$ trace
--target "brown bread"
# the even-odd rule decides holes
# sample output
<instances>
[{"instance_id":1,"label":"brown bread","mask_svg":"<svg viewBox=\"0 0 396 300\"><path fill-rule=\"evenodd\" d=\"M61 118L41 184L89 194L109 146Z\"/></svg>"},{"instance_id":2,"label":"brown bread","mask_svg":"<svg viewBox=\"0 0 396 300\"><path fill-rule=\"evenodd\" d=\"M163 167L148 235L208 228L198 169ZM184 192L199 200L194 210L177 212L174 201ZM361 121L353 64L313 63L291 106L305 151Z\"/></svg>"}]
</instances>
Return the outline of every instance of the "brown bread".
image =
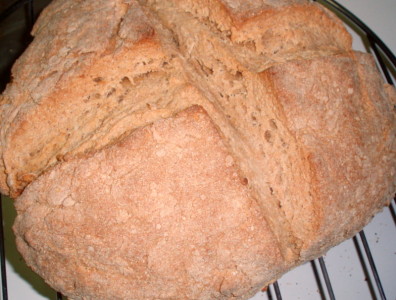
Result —
<instances>
[{"instance_id":1,"label":"brown bread","mask_svg":"<svg viewBox=\"0 0 396 300\"><path fill-rule=\"evenodd\" d=\"M351 37L335 16L318 5L304 0L262 1L215 0L65 1L55 0L41 15L33 30L35 39L13 68L13 80L1 96L0 169L0 190L14 197L19 216L14 227L19 249L29 265L56 289L73 299L246 299L287 270L322 254L331 247L355 235L395 194L396 152L395 89L383 83L370 55L351 51Z\"/></svg>"}]
</instances>

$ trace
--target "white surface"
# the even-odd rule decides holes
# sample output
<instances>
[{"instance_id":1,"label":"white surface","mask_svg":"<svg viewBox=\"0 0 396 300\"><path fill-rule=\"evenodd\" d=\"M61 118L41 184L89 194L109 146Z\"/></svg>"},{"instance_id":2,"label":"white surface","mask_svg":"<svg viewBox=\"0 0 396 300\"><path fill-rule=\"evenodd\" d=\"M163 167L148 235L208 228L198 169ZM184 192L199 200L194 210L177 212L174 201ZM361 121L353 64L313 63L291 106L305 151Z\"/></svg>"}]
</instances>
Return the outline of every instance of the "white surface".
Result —
<instances>
[{"instance_id":1,"label":"white surface","mask_svg":"<svg viewBox=\"0 0 396 300\"><path fill-rule=\"evenodd\" d=\"M358 259L353 241L349 240L332 250L325 256L325 260L337 299L360 300L371 299L367 283L364 279L364 274L360 263ZM4 205L6 233L7 268L9 299L14 300L28 299L33 300L41 300L56 299L55 294L42 280L25 266L14 245L10 227L15 214L8 200ZM383 213L379 214L365 230L371 248L374 254L375 261L388 299L392 300L396 299L396 285L393 281L396 277L396 229L388 209L385 209ZM379 35L392 51L396 54L396 41L395 37L396 23L396 0L342 0L338 1L349 9ZM279 281L283 299L301 299L305 300L316 299L321 299L318 290L318 286L313 275L311 263L308 263L284 275ZM354 49L365 50L358 36L354 34ZM252 299L268 299L267 293L260 293ZM327 287L322 283L325 293ZM321 269L317 266L319 274Z\"/></svg>"},{"instance_id":2,"label":"white surface","mask_svg":"<svg viewBox=\"0 0 396 300\"><path fill-rule=\"evenodd\" d=\"M340 245L330 250L324 257L328 272L336 299L361 300L369 300L373 299L370 293L368 282L361 263L357 254L356 247L352 239L344 242ZM394 282L396 273L396 233L396 229L389 210L387 207L382 213L378 214L368 226L364 230L375 261L376 265L387 299L392 300L396 299L396 286ZM283 299L289 299L314 300L321 299L318 285L316 281L311 263L306 263L281 277L278 281ZM327 300L329 299L326 287L320 269L318 261L314 261L318 271L322 287ZM267 293L259 293L251 300L267 300L269 298ZM371 278L373 289L376 299L380 299L374 280ZM357 242L363 254L363 259L367 260L359 238L356 238ZM273 299L276 299L274 292L271 288ZM368 269L370 278L372 270ZM369 268L369 264L366 262L367 268Z\"/></svg>"},{"instance_id":3,"label":"white surface","mask_svg":"<svg viewBox=\"0 0 396 300\"><path fill-rule=\"evenodd\" d=\"M341 0L337 1L352 12L377 34L387 45L393 53L396 53L396 41L395 37L396 27L396 0L376 0ZM357 49L360 49L360 43L356 41L353 46Z\"/></svg>"}]
</instances>

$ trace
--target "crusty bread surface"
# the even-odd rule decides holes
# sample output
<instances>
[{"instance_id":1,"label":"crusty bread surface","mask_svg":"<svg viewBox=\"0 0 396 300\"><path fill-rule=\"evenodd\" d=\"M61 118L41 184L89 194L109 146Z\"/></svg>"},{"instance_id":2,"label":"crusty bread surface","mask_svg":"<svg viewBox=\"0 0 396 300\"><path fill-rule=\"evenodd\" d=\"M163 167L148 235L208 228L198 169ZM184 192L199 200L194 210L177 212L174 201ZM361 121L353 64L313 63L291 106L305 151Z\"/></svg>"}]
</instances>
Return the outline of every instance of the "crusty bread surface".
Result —
<instances>
[{"instance_id":1,"label":"crusty bread surface","mask_svg":"<svg viewBox=\"0 0 396 300\"><path fill-rule=\"evenodd\" d=\"M317 4L302 0L270 1L208 0L68 1L55 0L43 11L33 29L34 40L12 69L13 80L0 97L0 191L14 198L18 214L14 227L18 248L29 265L53 287L72 299L247 299L291 268L320 255L357 232L394 197L396 186L396 150L395 89L383 82L371 56L351 50L351 38L338 18Z\"/></svg>"},{"instance_id":2,"label":"crusty bread surface","mask_svg":"<svg viewBox=\"0 0 396 300\"><path fill-rule=\"evenodd\" d=\"M135 131L121 142L93 155L83 156L58 165L31 184L17 201L16 206L19 214L14 227L17 237L18 247L36 272L43 275L53 287L76 300L93 294L92 299L198 299L230 298L244 299L286 269L278 245L257 204L249 195L248 190L214 125L202 108L193 106L174 117L159 121ZM59 178L64 182L60 187Z\"/></svg>"}]
</instances>

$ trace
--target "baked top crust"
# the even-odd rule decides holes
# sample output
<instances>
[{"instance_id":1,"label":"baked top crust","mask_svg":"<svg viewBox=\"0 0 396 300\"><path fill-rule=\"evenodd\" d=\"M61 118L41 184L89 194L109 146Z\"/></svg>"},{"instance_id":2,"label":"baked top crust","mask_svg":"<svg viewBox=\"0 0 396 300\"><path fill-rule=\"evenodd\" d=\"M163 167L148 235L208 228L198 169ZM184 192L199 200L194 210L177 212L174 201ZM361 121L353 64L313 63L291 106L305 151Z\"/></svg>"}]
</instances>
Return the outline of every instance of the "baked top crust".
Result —
<instances>
[{"instance_id":1,"label":"baked top crust","mask_svg":"<svg viewBox=\"0 0 396 300\"><path fill-rule=\"evenodd\" d=\"M205 64L201 58L210 52L208 47L216 47L215 51L227 58L226 67L234 74L244 70L255 73L262 71L274 64L298 58L311 58L349 50L351 46L351 38L337 18L317 5L304 1L252 1L244 3L236 1L138 1L70 1L54 1L41 15L33 29L34 41L15 64L12 71L13 81L0 97L1 130L0 135L0 189L2 193L17 197L29 183L64 156L101 148L128 131L173 114L194 104L204 105L196 99L174 101L180 91L191 82L192 71L183 62L193 65L196 61ZM332 28L332 35L325 34L324 28ZM213 62L207 66L209 71ZM197 53L191 52L195 48Z\"/></svg>"},{"instance_id":2,"label":"baked top crust","mask_svg":"<svg viewBox=\"0 0 396 300\"><path fill-rule=\"evenodd\" d=\"M240 175L217 130L202 107L194 106L173 117L159 121L137 130L120 142L92 155L87 155L61 163L35 180L15 202L18 214L14 227L17 237L18 248L32 268L41 275L57 290L74 299L172 299L244 299L253 294L269 280L279 275L285 268L275 237L267 225L258 205L249 195L246 183ZM63 184L58 185L61 177Z\"/></svg>"},{"instance_id":3,"label":"baked top crust","mask_svg":"<svg viewBox=\"0 0 396 300\"><path fill-rule=\"evenodd\" d=\"M290 268L317 256L360 230L394 195L396 162L395 143L396 129L394 107L396 96L394 88L383 83L370 55L351 51L351 37L335 16L318 5L305 1L103 1L58 1L52 3L41 15L33 31L36 39L13 67L14 80L0 97L0 190L15 198L19 215L15 227L19 248L29 265L55 288L74 298L125 299L130 291L144 299L171 299L246 298ZM194 255L187 241L199 250ZM112 274L109 281L104 280L105 272ZM182 219L185 213L191 214L192 219ZM93 238L84 241L84 234Z\"/></svg>"}]
</instances>

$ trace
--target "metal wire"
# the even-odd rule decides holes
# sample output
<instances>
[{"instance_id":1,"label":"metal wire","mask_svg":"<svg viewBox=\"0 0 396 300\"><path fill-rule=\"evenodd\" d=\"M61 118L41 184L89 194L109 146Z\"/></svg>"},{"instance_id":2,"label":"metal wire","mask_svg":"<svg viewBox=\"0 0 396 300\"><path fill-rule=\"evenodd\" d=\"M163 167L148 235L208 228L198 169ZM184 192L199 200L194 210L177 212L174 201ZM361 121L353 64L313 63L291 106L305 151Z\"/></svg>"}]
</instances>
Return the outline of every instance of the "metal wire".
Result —
<instances>
[{"instance_id":1,"label":"metal wire","mask_svg":"<svg viewBox=\"0 0 396 300\"><path fill-rule=\"evenodd\" d=\"M390 211L393 221L395 224L396 225L396 198L394 198L393 201L392 200L389 207Z\"/></svg>"},{"instance_id":2,"label":"metal wire","mask_svg":"<svg viewBox=\"0 0 396 300\"><path fill-rule=\"evenodd\" d=\"M318 291L320 295L322 300L326 299L326 298L323 286L320 277L318 269L314 260L313 260L309 263L311 263L312 270L314 274L315 280L318 287Z\"/></svg>"},{"instance_id":3,"label":"metal wire","mask_svg":"<svg viewBox=\"0 0 396 300\"><path fill-rule=\"evenodd\" d=\"M392 52L380 38L363 22L356 16L343 6L334 0L313 0L318 2L322 2L331 7L331 8L345 16L362 30L363 30L369 39L372 39L373 42L379 46L379 47L384 53L388 58L392 64L392 65L396 67L396 57Z\"/></svg>"},{"instance_id":4,"label":"metal wire","mask_svg":"<svg viewBox=\"0 0 396 300\"><path fill-rule=\"evenodd\" d=\"M27 4L28 16L28 26L30 30L33 26L35 21L34 6L34 2L33 0L29 0Z\"/></svg>"},{"instance_id":5,"label":"metal wire","mask_svg":"<svg viewBox=\"0 0 396 300\"><path fill-rule=\"evenodd\" d=\"M17 1L12 4L2 12L0 14L0 22L4 21L5 19L21 7L30 2L33 3L33 1L31 0L20 0L18 1Z\"/></svg>"},{"instance_id":6,"label":"metal wire","mask_svg":"<svg viewBox=\"0 0 396 300\"><path fill-rule=\"evenodd\" d=\"M386 66L381 54L378 49L377 45L374 40L371 36L368 36L368 39L370 43L371 47L374 51L374 52L379 64L388 84L393 85L394 85L392 78Z\"/></svg>"},{"instance_id":7,"label":"metal wire","mask_svg":"<svg viewBox=\"0 0 396 300\"><path fill-rule=\"evenodd\" d=\"M279 286L277 281L276 280L273 284L277 300L282 300L282 298Z\"/></svg>"},{"instance_id":8,"label":"metal wire","mask_svg":"<svg viewBox=\"0 0 396 300\"><path fill-rule=\"evenodd\" d=\"M386 300L386 298L377 269L375 265L374 260L365 235L364 231L363 230L359 232L359 233L365 252L371 268L372 272L374 278L380 295L382 300Z\"/></svg>"},{"instance_id":9,"label":"metal wire","mask_svg":"<svg viewBox=\"0 0 396 300\"><path fill-rule=\"evenodd\" d=\"M274 299L272 295L271 289L268 287L267 286L266 292L268 299L269 300L274 300Z\"/></svg>"},{"instance_id":10,"label":"metal wire","mask_svg":"<svg viewBox=\"0 0 396 300\"><path fill-rule=\"evenodd\" d=\"M4 236L3 215L2 205L3 201L3 198L1 194L0 196L0 255L1 269L2 289L2 299L4 300L8 300L7 280L6 267L5 257Z\"/></svg>"},{"instance_id":11,"label":"metal wire","mask_svg":"<svg viewBox=\"0 0 396 300\"><path fill-rule=\"evenodd\" d=\"M367 267L366 262L364 258L363 253L359 244L357 236L355 236L354 238L353 236L353 241L360 263L362 267L365 278L366 283L367 281L368 288L370 292L372 299L377 299L373 284L370 276L369 271Z\"/></svg>"},{"instance_id":12,"label":"metal wire","mask_svg":"<svg viewBox=\"0 0 396 300\"><path fill-rule=\"evenodd\" d=\"M331 300L335 300L336 299L335 297L331 283L327 270L323 257L318 258L319 262L322 272L325 282L329 296Z\"/></svg>"}]
</instances>

